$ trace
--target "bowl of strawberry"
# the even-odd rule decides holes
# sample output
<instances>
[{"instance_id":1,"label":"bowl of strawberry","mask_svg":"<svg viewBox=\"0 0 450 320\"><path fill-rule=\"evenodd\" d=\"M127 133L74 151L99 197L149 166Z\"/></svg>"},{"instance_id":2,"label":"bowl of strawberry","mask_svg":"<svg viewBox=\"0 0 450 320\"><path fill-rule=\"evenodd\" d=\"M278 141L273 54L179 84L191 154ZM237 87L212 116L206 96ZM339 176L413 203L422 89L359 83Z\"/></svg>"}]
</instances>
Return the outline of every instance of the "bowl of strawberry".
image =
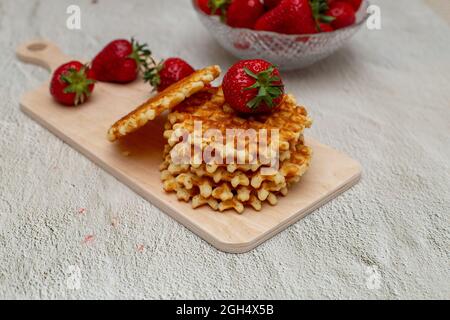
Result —
<instances>
[{"instance_id":1,"label":"bowl of strawberry","mask_svg":"<svg viewBox=\"0 0 450 320\"><path fill-rule=\"evenodd\" d=\"M293 70L303 68L327 57L346 44L351 37L364 25L369 16L367 9L370 3L366 0L191 0L199 18L215 39L228 51L240 59L251 59L258 58L272 61L280 70Z\"/></svg>"}]
</instances>

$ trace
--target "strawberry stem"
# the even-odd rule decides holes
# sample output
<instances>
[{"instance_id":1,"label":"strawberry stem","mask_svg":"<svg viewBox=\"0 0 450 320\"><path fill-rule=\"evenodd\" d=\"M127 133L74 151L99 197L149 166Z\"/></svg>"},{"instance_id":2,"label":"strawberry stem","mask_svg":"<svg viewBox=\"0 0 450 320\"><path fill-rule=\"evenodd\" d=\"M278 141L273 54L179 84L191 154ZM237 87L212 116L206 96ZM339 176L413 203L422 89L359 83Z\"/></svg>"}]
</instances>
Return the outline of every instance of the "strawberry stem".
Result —
<instances>
[{"instance_id":1,"label":"strawberry stem","mask_svg":"<svg viewBox=\"0 0 450 320\"><path fill-rule=\"evenodd\" d=\"M132 37L131 42L133 50L129 57L135 60L138 67L138 71L142 74L145 82L149 82L154 88L157 88L161 82L159 74L163 67L163 61L157 63L153 57L151 52L148 48L148 44L141 44Z\"/></svg>"},{"instance_id":2,"label":"strawberry stem","mask_svg":"<svg viewBox=\"0 0 450 320\"><path fill-rule=\"evenodd\" d=\"M283 93L282 89L284 85L278 84L281 80L280 77L272 75L276 67L271 66L267 69L257 74L256 74L247 68L244 68L245 73L256 80L254 84L244 89L245 90L250 90L259 89L256 97L249 101L246 105L251 109L256 109L263 103L272 108L276 106L274 100L280 97Z\"/></svg>"},{"instance_id":3,"label":"strawberry stem","mask_svg":"<svg viewBox=\"0 0 450 320\"><path fill-rule=\"evenodd\" d=\"M220 9L220 16L222 21L225 21L228 8L230 5L232 1L233 0L209 0L208 2L208 6L211 10L211 12L213 15L217 13Z\"/></svg>"},{"instance_id":4,"label":"strawberry stem","mask_svg":"<svg viewBox=\"0 0 450 320\"><path fill-rule=\"evenodd\" d=\"M133 38L132 37L131 42L133 48L133 52L129 55L129 57L135 60L137 65L138 71L142 72L143 73L149 68L149 64L153 65L156 64L153 57L152 56L152 52L148 49L148 45L146 44L141 44L138 42Z\"/></svg>"},{"instance_id":5,"label":"strawberry stem","mask_svg":"<svg viewBox=\"0 0 450 320\"><path fill-rule=\"evenodd\" d=\"M320 23L322 22L326 23L330 23L335 20L335 18L324 14L329 8L328 1L326 0L310 0L310 4L315 22L316 22L316 27L318 31L322 31L320 27Z\"/></svg>"},{"instance_id":6,"label":"strawberry stem","mask_svg":"<svg viewBox=\"0 0 450 320\"><path fill-rule=\"evenodd\" d=\"M155 61L152 66L147 68L144 73L143 77L145 82L149 82L152 87L153 87L155 91L157 88L161 83L160 71L164 68L164 61L159 62L157 65Z\"/></svg>"}]
</instances>

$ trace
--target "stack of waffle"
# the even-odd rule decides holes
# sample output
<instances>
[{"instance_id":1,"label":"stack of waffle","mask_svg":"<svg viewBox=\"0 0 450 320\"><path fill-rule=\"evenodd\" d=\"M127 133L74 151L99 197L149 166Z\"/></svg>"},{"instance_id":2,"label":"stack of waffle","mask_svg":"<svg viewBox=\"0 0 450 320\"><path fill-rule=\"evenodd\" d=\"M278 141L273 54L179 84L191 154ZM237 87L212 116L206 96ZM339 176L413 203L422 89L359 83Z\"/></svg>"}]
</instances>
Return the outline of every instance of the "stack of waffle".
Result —
<instances>
[{"instance_id":1,"label":"stack of waffle","mask_svg":"<svg viewBox=\"0 0 450 320\"><path fill-rule=\"evenodd\" d=\"M271 114L243 118L236 114L225 102L221 88L211 88L185 101L169 114L164 135L167 141L164 151L164 161L161 168L165 192L176 192L179 201L191 201L194 208L208 204L212 209L222 211L233 209L240 213L248 206L261 211L264 201L276 206L280 195L286 196L291 185L298 182L309 166L311 157L311 149L304 145L303 131L312 124L304 108L298 107L292 96L286 95L279 109ZM238 140L246 138L235 134L236 139L231 141L216 141L202 137L198 146L195 142L195 121L201 122L203 135L209 128L220 131L223 138L231 129L242 130L254 129L256 133L263 129L270 130L279 129L278 141L279 153L269 148L265 150L265 155L259 154L261 148L250 148L250 139L246 139L244 148L238 148ZM218 158L205 159L205 150L209 147L217 151ZM279 164L278 170L270 170L274 156ZM194 156L196 148L203 157L198 159ZM187 139L179 139L186 131L189 135ZM271 136L267 134L268 139L267 146L272 145ZM244 152L240 162L237 155L239 151ZM234 159L231 163L226 160Z\"/></svg>"},{"instance_id":2,"label":"stack of waffle","mask_svg":"<svg viewBox=\"0 0 450 320\"><path fill-rule=\"evenodd\" d=\"M217 211L234 210L241 214L248 206L258 211L262 210L264 202L276 205L280 196L286 196L291 186L299 181L310 165L312 150L304 144L303 130L311 126L311 122L304 107L299 107L292 95L285 95L280 107L271 114L259 115L244 118L233 111L225 102L222 89L210 87L208 80L203 82L202 88L165 108L170 110L165 128L164 136L167 141L163 151L164 160L160 168L164 191L175 193L179 200L192 203L193 208L208 206ZM117 124L109 131L109 138L113 141L123 132L129 132ZM148 113L152 110L162 110L157 108L153 105L149 108L144 105L137 109L142 113ZM188 86L196 79L189 77L184 80L184 84L175 90L180 90ZM135 112L122 119L122 123L130 124L129 119L135 119ZM173 95L174 91L170 91L160 93L160 99L167 99L169 92ZM254 136L241 136L244 129L246 133L255 132ZM213 78L217 76L214 67L210 67ZM208 68L196 73L204 75ZM229 135L234 129L235 134L229 140ZM200 137L197 125L201 125ZM133 124L128 128L136 128Z\"/></svg>"}]
</instances>

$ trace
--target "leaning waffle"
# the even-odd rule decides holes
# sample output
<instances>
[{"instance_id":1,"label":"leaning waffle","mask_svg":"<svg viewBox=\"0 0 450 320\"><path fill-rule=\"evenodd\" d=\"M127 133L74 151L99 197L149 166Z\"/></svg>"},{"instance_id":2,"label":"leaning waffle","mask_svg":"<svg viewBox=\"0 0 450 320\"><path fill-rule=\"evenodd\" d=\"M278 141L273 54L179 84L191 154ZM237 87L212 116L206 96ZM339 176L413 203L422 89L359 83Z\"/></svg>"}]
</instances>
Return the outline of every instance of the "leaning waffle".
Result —
<instances>
[{"instance_id":1,"label":"leaning waffle","mask_svg":"<svg viewBox=\"0 0 450 320\"><path fill-rule=\"evenodd\" d=\"M203 89L219 76L221 69L217 66L212 66L198 71L169 87L157 95L153 97L133 111L115 123L108 132L108 139L112 142L137 130L166 110L170 110L189 97Z\"/></svg>"}]
</instances>

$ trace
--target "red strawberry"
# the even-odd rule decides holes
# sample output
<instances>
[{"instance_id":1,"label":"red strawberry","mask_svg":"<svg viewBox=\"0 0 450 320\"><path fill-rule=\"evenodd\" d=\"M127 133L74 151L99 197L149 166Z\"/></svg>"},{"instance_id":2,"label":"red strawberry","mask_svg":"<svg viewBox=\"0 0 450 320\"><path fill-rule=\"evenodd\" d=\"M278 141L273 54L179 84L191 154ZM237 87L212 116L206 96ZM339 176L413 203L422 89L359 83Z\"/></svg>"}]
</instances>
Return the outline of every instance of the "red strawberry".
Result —
<instances>
[{"instance_id":1,"label":"red strawberry","mask_svg":"<svg viewBox=\"0 0 450 320\"><path fill-rule=\"evenodd\" d=\"M264 0L264 4L267 9L272 9L279 5L281 1L282 0Z\"/></svg>"},{"instance_id":2,"label":"red strawberry","mask_svg":"<svg viewBox=\"0 0 450 320\"><path fill-rule=\"evenodd\" d=\"M208 6L211 10L211 14L221 16L223 20L225 20L228 8L232 2L234 0L209 0L208 2Z\"/></svg>"},{"instance_id":3,"label":"red strawberry","mask_svg":"<svg viewBox=\"0 0 450 320\"><path fill-rule=\"evenodd\" d=\"M358 11L361 6L362 2L362 0L347 0L344 2L347 2L351 4L355 11L356 12Z\"/></svg>"},{"instance_id":4,"label":"red strawberry","mask_svg":"<svg viewBox=\"0 0 450 320\"><path fill-rule=\"evenodd\" d=\"M334 30L332 26L330 24L326 23L319 23L319 31L322 32L333 32Z\"/></svg>"},{"instance_id":5,"label":"red strawberry","mask_svg":"<svg viewBox=\"0 0 450 320\"><path fill-rule=\"evenodd\" d=\"M111 41L95 58L92 63L92 68L96 76L99 81L119 83L128 83L134 81L137 77L141 69L145 67L148 58L150 57L151 53L147 48L147 44L141 45L133 40L130 41L122 39Z\"/></svg>"},{"instance_id":6,"label":"red strawberry","mask_svg":"<svg viewBox=\"0 0 450 320\"><path fill-rule=\"evenodd\" d=\"M243 60L231 67L225 76L222 84L225 100L232 108L238 112L247 114L256 113L263 113L270 112L278 107L282 100L284 92L284 86L278 70L270 63L264 60L257 59L255 60Z\"/></svg>"},{"instance_id":7,"label":"red strawberry","mask_svg":"<svg viewBox=\"0 0 450 320\"><path fill-rule=\"evenodd\" d=\"M334 17L334 19L331 23L331 25L334 29L338 29L346 27L355 24L356 18L355 11L351 5L345 2L339 2L335 2L330 5L329 9L326 14L329 16Z\"/></svg>"},{"instance_id":8,"label":"red strawberry","mask_svg":"<svg viewBox=\"0 0 450 320\"><path fill-rule=\"evenodd\" d=\"M211 8L209 6L209 0L197 0L197 4L198 6L205 14L210 15L211 15Z\"/></svg>"},{"instance_id":9,"label":"red strawberry","mask_svg":"<svg viewBox=\"0 0 450 320\"><path fill-rule=\"evenodd\" d=\"M269 31L287 34L312 34L317 32L316 24L310 4L308 0L282 0L279 5L265 14L256 22L255 29L260 30Z\"/></svg>"},{"instance_id":10,"label":"red strawberry","mask_svg":"<svg viewBox=\"0 0 450 320\"><path fill-rule=\"evenodd\" d=\"M237 28L253 28L257 20L263 15L264 11L264 7L262 3L258 0L234 0L229 7L227 12L226 21L229 26Z\"/></svg>"},{"instance_id":11,"label":"red strawberry","mask_svg":"<svg viewBox=\"0 0 450 320\"><path fill-rule=\"evenodd\" d=\"M339 2L345 2L349 4L354 8L355 12L357 12L361 6L362 2L362 0L326 0L328 1L328 5L330 6L334 3Z\"/></svg>"},{"instance_id":12,"label":"red strawberry","mask_svg":"<svg viewBox=\"0 0 450 320\"><path fill-rule=\"evenodd\" d=\"M144 75L144 79L160 92L164 90L171 85L190 75L196 71L188 63L183 60L179 58L170 58L164 61L163 61L153 68L148 69Z\"/></svg>"},{"instance_id":13,"label":"red strawberry","mask_svg":"<svg viewBox=\"0 0 450 320\"><path fill-rule=\"evenodd\" d=\"M63 105L72 106L76 106L83 103L87 100L94 89L95 77L93 71L78 61L71 61L61 66L54 71L50 86L50 92L54 99Z\"/></svg>"}]
</instances>

